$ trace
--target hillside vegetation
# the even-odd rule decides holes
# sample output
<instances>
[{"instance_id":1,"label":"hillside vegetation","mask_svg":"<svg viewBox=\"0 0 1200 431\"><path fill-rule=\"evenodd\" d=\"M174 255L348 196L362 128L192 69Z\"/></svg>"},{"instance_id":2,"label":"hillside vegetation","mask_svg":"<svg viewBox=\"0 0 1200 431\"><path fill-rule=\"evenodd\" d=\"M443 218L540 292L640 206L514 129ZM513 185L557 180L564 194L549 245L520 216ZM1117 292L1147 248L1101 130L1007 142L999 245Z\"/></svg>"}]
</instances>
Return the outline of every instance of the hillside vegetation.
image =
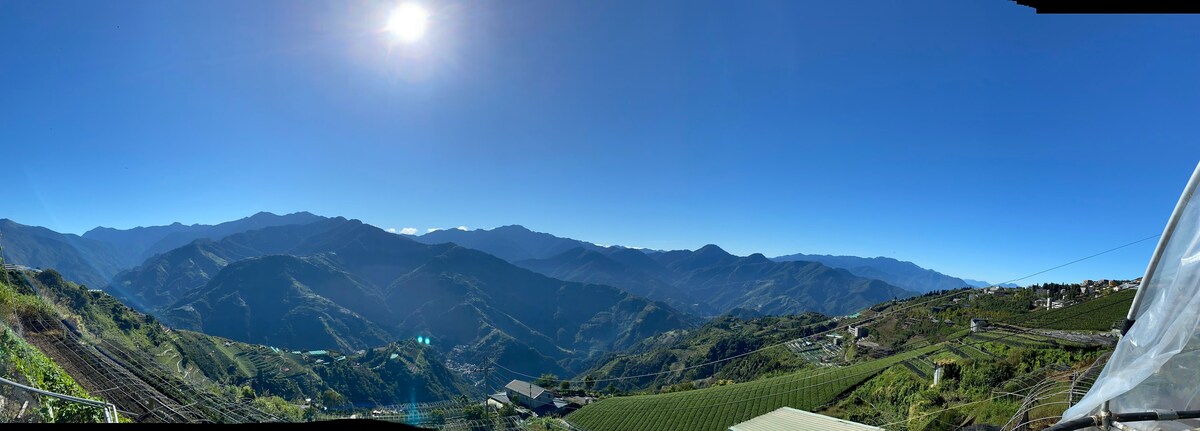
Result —
<instances>
[{"instance_id":1,"label":"hillside vegetation","mask_svg":"<svg viewBox=\"0 0 1200 431\"><path fill-rule=\"evenodd\" d=\"M647 254L640 251L614 247L598 250L574 249L549 258L521 261L516 264L547 275L572 281L610 283L617 287L656 299L695 305L687 309L703 314L708 310L724 313L737 308L749 309L761 314L781 315L816 312L832 315L850 314L882 301L913 296L914 292L900 288L878 279L859 277L843 269L836 269L817 262L792 261L777 262L757 253L745 257L733 255L710 243L696 250L679 250Z\"/></svg>"},{"instance_id":2,"label":"hillside vegetation","mask_svg":"<svg viewBox=\"0 0 1200 431\"><path fill-rule=\"evenodd\" d=\"M655 395L644 395L609 398L588 406L568 416L570 421L590 431L617 430L671 430L680 431L723 430L730 426L784 406L814 410L832 401L842 393L897 363L937 351L940 346L931 346L882 359L864 362L845 368L807 370L787 375L704 389Z\"/></svg>"},{"instance_id":3,"label":"hillside vegetation","mask_svg":"<svg viewBox=\"0 0 1200 431\"><path fill-rule=\"evenodd\" d=\"M80 340L105 352L136 378L151 384L164 395L186 406L189 402L212 403L250 403L281 418L301 419L299 406L307 397L319 405L336 408L353 404L383 405L446 399L462 395L477 396L478 392L443 365L445 359L435 350L412 341L397 343L371 349L359 354L352 352L296 353L268 346L247 344L190 331L171 330L149 316L134 311L103 292L89 291L65 280L53 270L35 275L10 271L11 284L0 283L5 288L0 295L0 322L46 343L76 331ZM76 343L56 344L52 360L68 359L67 372L81 373L83 383L99 384L105 376L97 376L91 365L63 349ZM46 324L64 325L64 329L46 328ZM230 417L216 417L209 420L226 421ZM92 391L108 388L82 386Z\"/></svg>"},{"instance_id":4,"label":"hillside vegetation","mask_svg":"<svg viewBox=\"0 0 1200 431\"><path fill-rule=\"evenodd\" d=\"M23 298L8 284L0 280L0 376L19 383L45 390L78 397L103 401L100 397L90 395L63 369L26 341L9 327L7 318L17 313L28 312L42 304ZM0 407L0 422L104 422L104 416L101 409L48 397L37 397L20 389L0 384L0 395L9 401ZM24 400L32 403L24 416L20 416Z\"/></svg>"},{"instance_id":5,"label":"hillside vegetation","mask_svg":"<svg viewBox=\"0 0 1200 431\"><path fill-rule=\"evenodd\" d=\"M834 328L836 324L826 317L815 313L789 316L765 316L742 319L727 315L713 320L697 328L672 331L645 340L624 354L611 355L591 370L580 375L580 378L591 378L603 382L596 388L605 391L635 391L643 389L660 389L671 385L688 384L703 379L709 382L722 380L749 381L769 374L792 371L813 366L809 361L785 348L768 349L755 353L750 353L767 346L795 339ZM745 355L732 360L699 367L695 365L740 355ZM639 375L647 376L611 381L607 380ZM665 370L679 370L671 373L659 373Z\"/></svg>"},{"instance_id":6,"label":"hillside vegetation","mask_svg":"<svg viewBox=\"0 0 1200 431\"><path fill-rule=\"evenodd\" d=\"M1072 330L1107 331L1119 326L1120 322L1125 318L1136 294L1136 290L1126 290L1067 307L1051 310L1042 310L1010 319L1011 323L1022 326L1051 329Z\"/></svg>"},{"instance_id":7,"label":"hillside vegetation","mask_svg":"<svg viewBox=\"0 0 1200 431\"><path fill-rule=\"evenodd\" d=\"M109 290L176 326L249 343L268 344L288 349L334 349L346 352L367 349L394 341L429 336L445 349L461 346L459 362L480 364L492 359L504 366L534 375L547 372L563 375L579 371L599 354L620 350L661 332L690 326L694 319L662 303L651 301L609 286L560 281L523 269L488 254L450 244L426 245L354 220L335 218L304 225L279 226L234 234L218 241L201 240L156 256L138 267L117 275Z\"/></svg>"},{"instance_id":8,"label":"hillside vegetation","mask_svg":"<svg viewBox=\"0 0 1200 431\"><path fill-rule=\"evenodd\" d=\"M662 387L644 384L642 394L607 398L570 414L566 419L590 431L635 429L664 430L719 430L785 405L891 429L916 430L951 430L974 424L1003 425L1019 412L1023 394L1040 382L1049 382L1039 387L1059 387L1062 373L1082 372L1107 350L1107 345L1053 337L1011 327L997 327L974 333L968 329L971 318L984 317L998 322L1034 318L1037 325L1053 328L1076 316L1061 311L1031 311L1030 289L1010 289L992 294L971 290L932 292L921 297L878 304L857 317L838 321L841 326L860 321L868 335L861 343L845 345L836 364L802 364L809 357L797 349L780 347L746 356L776 358L785 364L800 362L801 371L733 384L728 380L695 381L709 385L703 389L692 389L692 383ZM738 339L756 347L765 337L755 329L758 317L743 319L728 317L659 344L647 343L645 351L629 358L614 360L596 372L621 362L673 355L672 347L685 346L695 350L715 345L722 335L736 333ZM1065 407L1064 400L1038 398L1028 404L1041 416L1060 414ZM1125 301L1124 295L1108 295L1081 303L1088 310L1106 309L1109 304ZM944 373L940 384L931 388L936 367L942 366ZM1017 395L997 396L994 389ZM729 331L736 325L745 331ZM611 384L600 379L598 386Z\"/></svg>"}]
</instances>

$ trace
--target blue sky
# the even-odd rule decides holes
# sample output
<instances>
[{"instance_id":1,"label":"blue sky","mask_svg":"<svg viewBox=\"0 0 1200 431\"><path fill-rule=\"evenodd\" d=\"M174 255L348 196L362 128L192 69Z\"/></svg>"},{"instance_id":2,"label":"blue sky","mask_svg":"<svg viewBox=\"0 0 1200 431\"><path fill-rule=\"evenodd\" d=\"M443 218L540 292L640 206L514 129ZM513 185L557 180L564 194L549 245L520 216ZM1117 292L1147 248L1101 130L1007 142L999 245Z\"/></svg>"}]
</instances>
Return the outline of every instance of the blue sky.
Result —
<instances>
[{"instance_id":1,"label":"blue sky","mask_svg":"<svg viewBox=\"0 0 1200 431\"><path fill-rule=\"evenodd\" d=\"M431 13L428 34L416 44L402 44L380 31L397 2L195 1L117 2L7 1L0 5L0 148L4 151L5 191L0 217L78 234L92 227L224 222L262 210L342 215L385 227L492 227L511 223L593 242L670 249L715 243L736 254L824 253L898 257L954 275L1000 282L1160 232L1200 152L1200 16L1040 16L1007 0L910 2L732 2L420 1ZM1154 245L1149 242L1037 277L1032 281L1139 276Z\"/></svg>"}]
</instances>

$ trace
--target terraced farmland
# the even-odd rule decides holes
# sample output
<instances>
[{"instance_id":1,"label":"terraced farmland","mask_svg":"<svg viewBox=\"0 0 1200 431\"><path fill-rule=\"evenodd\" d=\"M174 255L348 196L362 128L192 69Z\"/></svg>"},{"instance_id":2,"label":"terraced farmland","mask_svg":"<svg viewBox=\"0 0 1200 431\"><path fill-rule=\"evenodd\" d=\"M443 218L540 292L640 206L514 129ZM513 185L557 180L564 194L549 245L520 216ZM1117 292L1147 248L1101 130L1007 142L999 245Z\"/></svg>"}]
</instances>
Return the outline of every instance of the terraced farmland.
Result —
<instances>
[{"instance_id":1,"label":"terraced farmland","mask_svg":"<svg viewBox=\"0 0 1200 431\"><path fill-rule=\"evenodd\" d=\"M969 345L958 347L966 353L969 353L966 356L978 359L988 359L985 353L979 352L986 356L971 355L968 349L987 342L1006 345L1011 347L1024 348L1048 348L1071 343L1033 334L1019 333L1003 331L989 331L971 334L963 342Z\"/></svg>"},{"instance_id":2,"label":"terraced farmland","mask_svg":"<svg viewBox=\"0 0 1200 431\"><path fill-rule=\"evenodd\" d=\"M567 420L588 431L629 430L713 431L726 429L730 426L784 406L808 410L814 410L833 401L838 396L887 368L907 360L912 360L941 349L941 345L923 348L843 368L807 370L788 375L705 389L654 395L645 395L610 398L585 407L568 416Z\"/></svg>"},{"instance_id":3,"label":"terraced farmland","mask_svg":"<svg viewBox=\"0 0 1200 431\"><path fill-rule=\"evenodd\" d=\"M1028 327L1049 329L1107 331L1111 329L1115 323L1124 319L1131 305L1136 292L1135 290L1126 290L1092 300L1060 309L1040 311L1028 314L1012 320L1013 324Z\"/></svg>"},{"instance_id":4,"label":"terraced farmland","mask_svg":"<svg viewBox=\"0 0 1200 431\"><path fill-rule=\"evenodd\" d=\"M931 380L934 373L934 368L929 362L921 360L903 361L899 364L923 380Z\"/></svg>"}]
</instances>

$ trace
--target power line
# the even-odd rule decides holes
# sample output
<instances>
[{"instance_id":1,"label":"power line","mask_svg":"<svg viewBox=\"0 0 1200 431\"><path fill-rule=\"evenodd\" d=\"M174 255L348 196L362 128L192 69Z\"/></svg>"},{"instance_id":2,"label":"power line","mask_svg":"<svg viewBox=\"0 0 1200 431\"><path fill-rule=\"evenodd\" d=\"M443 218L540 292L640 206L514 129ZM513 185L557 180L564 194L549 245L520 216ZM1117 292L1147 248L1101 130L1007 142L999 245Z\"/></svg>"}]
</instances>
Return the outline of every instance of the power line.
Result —
<instances>
[{"instance_id":1,"label":"power line","mask_svg":"<svg viewBox=\"0 0 1200 431\"><path fill-rule=\"evenodd\" d=\"M680 369L632 376L591 380L591 382L600 382L632 379L659 375L687 370L715 364L746 356L795 341L789 340L752 351ZM976 289L966 289L961 291L935 297L928 300L893 308L881 313L858 320L854 324L859 325L936 301L944 301L963 294L974 293ZM993 287L1022 280L1125 248L1159 236L1154 235L1040 271L989 286ZM687 408L708 408L743 402L755 399L784 394L829 384L837 381L872 373L877 373L882 370L872 370L867 372L843 376L836 379L813 384L779 393L773 393L756 398ZM802 376L797 379L786 380L764 387L773 388L828 375L841 370L837 369L826 372ZM1031 333L1033 329L1026 329L1022 331L1015 331L1000 337L972 343L962 343L963 346L978 346L988 342L995 342L1020 335ZM499 369L519 376L536 378L538 377L512 370L497 363L493 360L488 361ZM840 326L826 331L821 331L801 338L817 337L840 329ZM1052 324L1065 320L1071 316L1064 317L1044 324ZM589 380L564 380L571 383L587 382ZM943 350L939 348L920 356L925 356ZM661 409L652 408L650 409L639 409L635 411L653 411ZM909 347L915 343L906 343L900 347ZM710 394L705 400L717 396L717 394Z\"/></svg>"},{"instance_id":2,"label":"power line","mask_svg":"<svg viewBox=\"0 0 1200 431\"><path fill-rule=\"evenodd\" d=\"M801 390L824 385L848 378L862 375L867 373L859 373L848 376L844 376L831 380L824 381L811 385L805 386L787 391L775 393L769 393L760 397L739 399L739 400L721 403L698 406L659 408L633 409L624 409L623 412L647 412L669 410L687 410L701 408L710 408L739 403L791 393ZM991 342L991 343L1017 336L1031 333L1036 328L1027 328L1022 331L1014 331L1000 337L982 340L975 343L961 343L965 346L976 346ZM838 370L806 376L789 381L785 381L775 384L761 386L757 389L772 388L792 384L797 382L827 375L838 372ZM1066 315L1045 324L1053 324L1073 318L1074 316ZM870 373L877 373L889 367L890 367L912 359L906 359L878 370L871 370ZM941 347L925 354L912 358L913 359L933 354L948 347ZM713 392L709 392L701 401L719 396ZM918 342L910 342L902 345L901 347L910 346ZM943 301L953 295L937 297ZM948 339L941 339L938 343L948 342ZM956 409L961 406L951 407ZM1125 246L1135 244L1131 243ZM1116 250L1115 248L1108 251ZM993 397L988 400L997 398ZM1091 257L1100 255L1098 254ZM950 409L948 408L941 411Z\"/></svg>"}]
</instances>

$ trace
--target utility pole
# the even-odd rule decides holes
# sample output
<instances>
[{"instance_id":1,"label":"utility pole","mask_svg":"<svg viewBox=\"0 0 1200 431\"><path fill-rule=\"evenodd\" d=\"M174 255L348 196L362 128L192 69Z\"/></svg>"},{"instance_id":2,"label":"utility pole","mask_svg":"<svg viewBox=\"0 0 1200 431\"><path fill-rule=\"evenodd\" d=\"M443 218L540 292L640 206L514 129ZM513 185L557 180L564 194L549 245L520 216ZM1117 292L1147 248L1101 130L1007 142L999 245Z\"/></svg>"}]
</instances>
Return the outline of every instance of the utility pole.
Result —
<instances>
[{"instance_id":1,"label":"utility pole","mask_svg":"<svg viewBox=\"0 0 1200 431\"><path fill-rule=\"evenodd\" d=\"M489 393L486 394L487 397L484 404L487 409L489 418L492 417L490 405L491 396L490 383L490 372L492 369L492 364L494 361L494 357L489 358L487 365L483 368L484 378L484 387ZM499 417L499 412L497 408L496 416Z\"/></svg>"}]
</instances>

